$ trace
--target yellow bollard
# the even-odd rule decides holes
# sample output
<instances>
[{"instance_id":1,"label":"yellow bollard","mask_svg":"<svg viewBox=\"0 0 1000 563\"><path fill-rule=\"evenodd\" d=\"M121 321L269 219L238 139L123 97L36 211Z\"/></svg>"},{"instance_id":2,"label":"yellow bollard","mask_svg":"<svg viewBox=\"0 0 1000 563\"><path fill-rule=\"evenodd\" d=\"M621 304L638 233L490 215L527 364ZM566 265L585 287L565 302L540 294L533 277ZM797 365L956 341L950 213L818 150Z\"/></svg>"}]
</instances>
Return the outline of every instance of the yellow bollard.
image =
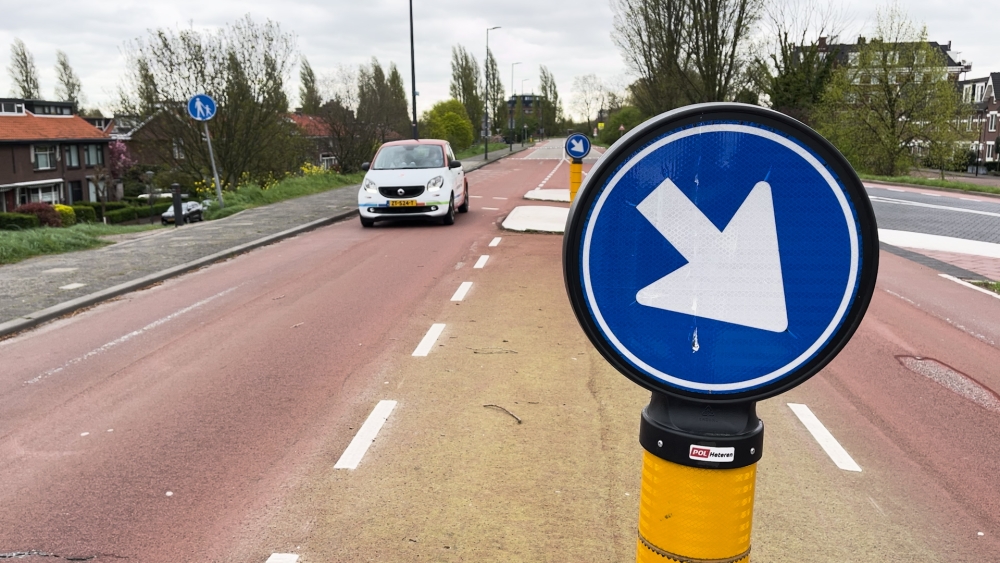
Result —
<instances>
[{"instance_id":1,"label":"yellow bollard","mask_svg":"<svg viewBox=\"0 0 1000 563\"><path fill-rule=\"evenodd\" d=\"M649 452L644 452L638 533L637 563L687 562L707 560L716 563L749 563L749 558L756 472L756 464L734 469L709 469L684 466L660 459Z\"/></svg>"},{"instance_id":2,"label":"yellow bollard","mask_svg":"<svg viewBox=\"0 0 1000 563\"><path fill-rule=\"evenodd\" d=\"M582 181L582 160L574 158L569 165L570 175L570 201L572 202L575 198Z\"/></svg>"}]
</instances>

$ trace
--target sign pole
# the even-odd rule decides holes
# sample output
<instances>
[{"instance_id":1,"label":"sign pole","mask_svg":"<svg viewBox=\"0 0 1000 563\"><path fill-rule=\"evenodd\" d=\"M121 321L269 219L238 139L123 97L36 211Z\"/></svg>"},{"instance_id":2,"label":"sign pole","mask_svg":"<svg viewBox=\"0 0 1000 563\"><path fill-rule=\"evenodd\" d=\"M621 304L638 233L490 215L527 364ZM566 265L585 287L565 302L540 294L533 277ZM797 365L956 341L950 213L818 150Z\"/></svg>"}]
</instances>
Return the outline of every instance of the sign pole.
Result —
<instances>
[{"instance_id":1,"label":"sign pole","mask_svg":"<svg viewBox=\"0 0 1000 563\"><path fill-rule=\"evenodd\" d=\"M582 159L576 158L572 158L569 168L570 188L570 201L572 202L575 198L582 181Z\"/></svg>"},{"instance_id":2,"label":"sign pole","mask_svg":"<svg viewBox=\"0 0 1000 563\"><path fill-rule=\"evenodd\" d=\"M582 168L583 160L589 153L591 149L591 144L589 139L583 134L575 133L567 138L564 148L566 153L571 159L569 167L570 197L571 203L576 197L576 195L582 182Z\"/></svg>"},{"instance_id":3,"label":"sign pole","mask_svg":"<svg viewBox=\"0 0 1000 563\"><path fill-rule=\"evenodd\" d=\"M625 134L600 157L572 204L564 238L563 263L567 292L580 325L597 350L620 373L653 393L642 414L638 439L644 450L636 558L638 563L689 562L749 563L757 463L762 457L764 426L756 414L756 402L784 393L819 372L844 348L861 323L875 290L879 251L876 219L863 184L842 154L817 132L783 114L761 107L732 103L691 105L654 117ZM584 143L574 140L565 147L571 158L582 158Z\"/></svg>"},{"instance_id":4,"label":"sign pole","mask_svg":"<svg viewBox=\"0 0 1000 563\"><path fill-rule=\"evenodd\" d=\"M208 126L207 121L203 122L206 140L207 140L215 185L217 198L221 210L224 207L224 203L222 195L220 182L214 157L214 153Z\"/></svg>"}]
</instances>

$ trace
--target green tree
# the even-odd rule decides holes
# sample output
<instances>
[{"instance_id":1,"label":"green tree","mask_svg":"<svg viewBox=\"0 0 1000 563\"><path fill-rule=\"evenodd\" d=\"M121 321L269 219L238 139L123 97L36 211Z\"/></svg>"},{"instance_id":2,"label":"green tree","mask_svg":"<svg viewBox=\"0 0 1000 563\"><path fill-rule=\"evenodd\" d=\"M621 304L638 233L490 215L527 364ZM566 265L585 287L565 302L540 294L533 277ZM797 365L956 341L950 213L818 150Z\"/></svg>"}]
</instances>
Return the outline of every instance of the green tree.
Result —
<instances>
[{"instance_id":1,"label":"green tree","mask_svg":"<svg viewBox=\"0 0 1000 563\"><path fill-rule=\"evenodd\" d=\"M316 77L314 72L305 56L301 57L300 79L301 83L299 93L301 109L302 113L309 115L314 115L318 113L322 105L323 101L318 89Z\"/></svg>"},{"instance_id":2,"label":"green tree","mask_svg":"<svg viewBox=\"0 0 1000 563\"><path fill-rule=\"evenodd\" d=\"M633 106L625 106L610 115L604 129L599 132L599 139L602 143L610 145L615 142L631 129L645 121L645 118L639 109Z\"/></svg>"},{"instance_id":3,"label":"green tree","mask_svg":"<svg viewBox=\"0 0 1000 563\"><path fill-rule=\"evenodd\" d=\"M210 178L210 166L202 125L187 116L186 101L195 94L205 93L213 97L218 105L216 116L208 123L223 187L229 189L245 182L265 182L280 174L297 169L304 157L304 144L287 118L288 100L283 88L290 73L295 50L293 35L282 32L278 23L256 24L247 16L216 32L192 30L151 30L147 36L126 44L127 74L120 91L121 113L138 116L160 115L156 126L165 141L159 152L162 160L170 163L191 181Z\"/></svg>"},{"instance_id":4,"label":"green tree","mask_svg":"<svg viewBox=\"0 0 1000 563\"><path fill-rule=\"evenodd\" d=\"M29 99L40 99L40 86L37 68L34 62L34 57L27 49L25 43L16 37L11 47L11 60L8 71L13 81L12 94L20 98Z\"/></svg>"},{"instance_id":5,"label":"green tree","mask_svg":"<svg viewBox=\"0 0 1000 563\"><path fill-rule=\"evenodd\" d=\"M388 94L386 122L389 128L404 137L410 134L411 127L411 119L409 115L408 99L401 74L394 63L390 63L389 73L387 83Z\"/></svg>"},{"instance_id":6,"label":"green tree","mask_svg":"<svg viewBox=\"0 0 1000 563\"><path fill-rule=\"evenodd\" d=\"M424 114L425 129L427 138L443 139L450 142L454 150L459 151L471 146L474 139L472 123L466 115L464 106L457 98L445 101L439 102Z\"/></svg>"},{"instance_id":7,"label":"green tree","mask_svg":"<svg viewBox=\"0 0 1000 563\"><path fill-rule=\"evenodd\" d=\"M960 117L968 113L947 71L943 54L926 41L926 29L917 30L897 6L878 12L875 38L858 47L855 61L837 68L815 114L817 129L839 148L857 169L876 174L894 176L909 170L922 151L955 143L963 137L958 125Z\"/></svg>"},{"instance_id":8,"label":"green tree","mask_svg":"<svg viewBox=\"0 0 1000 563\"><path fill-rule=\"evenodd\" d=\"M540 65L540 96L538 100L538 116L539 126L542 130L542 134L548 136L555 134L561 129L560 125L563 119L563 110L554 76L545 66Z\"/></svg>"},{"instance_id":9,"label":"green tree","mask_svg":"<svg viewBox=\"0 0 1000 563\"><path fill-rule=\"evenodd\" d=\"M509 111L506 100L503 80L499 72L496 60L491 51L488 51L485 67L485 82L488 83L488 94L489 98L486 103L490 113L489 120L492 125L492 131L496 131L501 130L506 127Z\"/></svg>"},{"instance_id":10,"label":"green tree","mask_svg":"<svg viewBox=\"0 0 1000 563\"><path fill-rule=\"evenodd\" d=\"M69 63L67 55L62 51L58 49L57 54L56 70L58 83L55 94L57 99L70 102L77 104L80 100L81 83Z\"/></svg>"},{"instance_id":11,"label":"green tree","mask_svg":"<svg viewBox=\"0 0 1000 563\"><path fill-rule=\"evenodd\" d=\"M451 63L452 75L450 86L450 93L453 98L459 100L465 109L465 114L472 124L474 131L478 132L482 128L483 102L480 92L481 88L480 72L476 58L461 45L457 45L452 48L452 59Z\"/></svg>"}]
</instances>

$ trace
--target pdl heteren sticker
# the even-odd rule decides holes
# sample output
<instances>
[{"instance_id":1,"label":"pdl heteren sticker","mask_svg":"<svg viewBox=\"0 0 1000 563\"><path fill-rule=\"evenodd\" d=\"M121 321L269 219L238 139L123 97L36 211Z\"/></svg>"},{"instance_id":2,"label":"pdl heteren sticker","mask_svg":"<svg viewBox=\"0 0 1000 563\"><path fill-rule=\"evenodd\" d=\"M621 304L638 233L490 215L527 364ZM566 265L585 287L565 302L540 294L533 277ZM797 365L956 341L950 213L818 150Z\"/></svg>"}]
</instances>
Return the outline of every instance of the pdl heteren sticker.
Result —
<instances>
[{"instance_id":1,"label":"pdl heteren sticker","mask_svg":"<svg viewBox=\"0 0 1000 563\"><path fill-rule=\"evenodd\" d=\"M724 447L720 448L714 447L694 445L690 445L689 454L689 459L700 461L723 462L733 462L735 458L735 447Z\"/></svg>"}]
</instances>

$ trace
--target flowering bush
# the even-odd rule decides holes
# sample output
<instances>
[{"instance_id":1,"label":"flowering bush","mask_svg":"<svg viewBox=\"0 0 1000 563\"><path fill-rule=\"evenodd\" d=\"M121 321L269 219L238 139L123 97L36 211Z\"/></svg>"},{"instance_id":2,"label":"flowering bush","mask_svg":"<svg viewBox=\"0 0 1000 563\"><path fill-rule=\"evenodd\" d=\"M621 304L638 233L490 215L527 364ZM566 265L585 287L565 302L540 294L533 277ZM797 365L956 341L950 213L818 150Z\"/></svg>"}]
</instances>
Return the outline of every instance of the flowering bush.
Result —
<instances>
[{"instance_id":1,"label":"flowering bush","mask_svg":"<svg viewBox=\"0 0 1000 563\"><path fill-rule=\"evenodd\" d=\"M62 226L67 227L74 225L76 222L76 215L73 207L57 204L53 207L59 215L61 219Z\"/></svg>"},{"instance_id":2,"label":"flowering bush","mask_svg":"<svg viewBox=\"0 0 1000 563\"><path fill-rule=\"evenodd\" d=\"M315 165L309 162L304 162L300 168L300 171L303 176L311 176L325 174L330 172L320 166Z\"/></svg>"},{"instance_id":3,"label":"flowering bush","mask_svg":"<svg viewBox=\"0 0 1000 563\"><path fill-rule=\"evenodd\" d=\"M60 215L52 205L47 203L28 203L18 207L13 211L16 213L35 215L43 226L58 227L62 227L62 221Z\"/></svg>"}]
</instances>

